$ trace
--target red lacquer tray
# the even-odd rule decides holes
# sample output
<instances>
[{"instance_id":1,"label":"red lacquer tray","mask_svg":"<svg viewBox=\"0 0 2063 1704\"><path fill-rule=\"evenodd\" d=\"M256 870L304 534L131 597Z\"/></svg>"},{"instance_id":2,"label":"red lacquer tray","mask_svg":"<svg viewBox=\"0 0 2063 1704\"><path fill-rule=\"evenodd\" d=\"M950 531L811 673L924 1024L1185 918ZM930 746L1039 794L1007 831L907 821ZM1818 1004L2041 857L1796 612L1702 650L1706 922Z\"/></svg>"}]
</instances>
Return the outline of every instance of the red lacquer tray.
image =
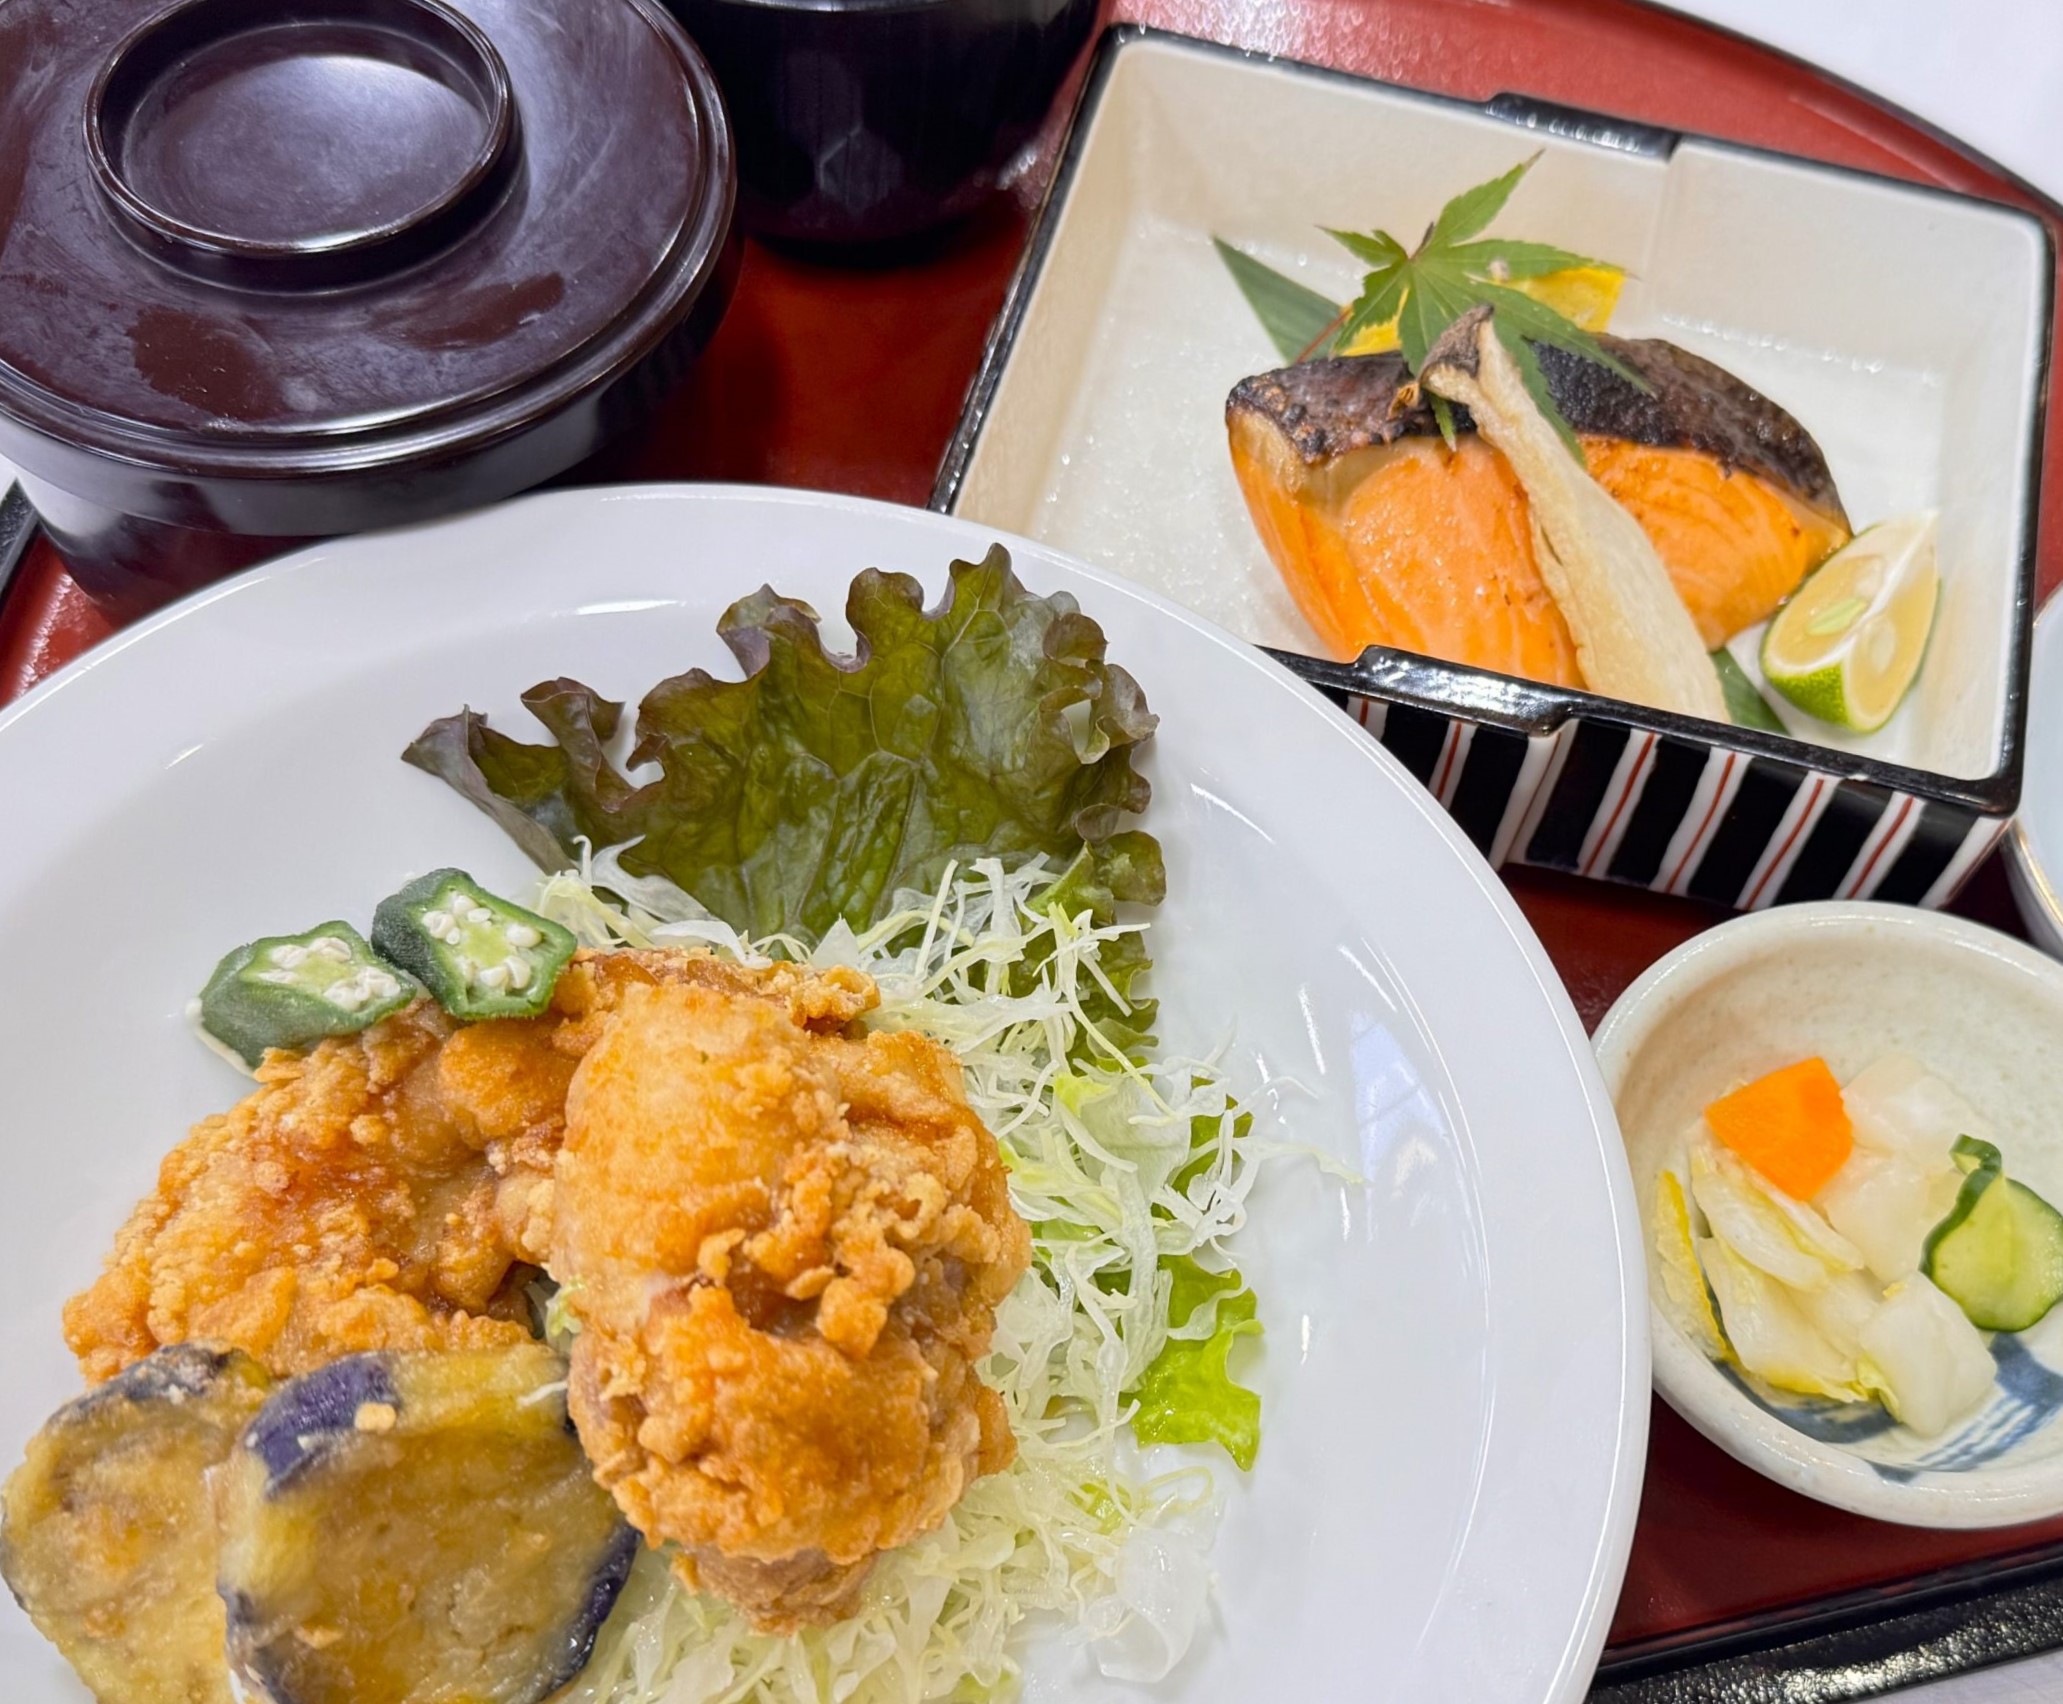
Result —
<instances>
[{"instance_id":1,"label":"red lacquer tray","mask_svg":"<svg viewBox=\"0 0 2063 1704\"><path fill-rule=\"evenodd\" d=\"M2000 1533L1934 1533L1875 1524L1806 1502L1733 1463L1658 1404L1639 1528L1597 1695L1616 1700L1846 1698L2063 1643L2063 1520ZM645 434L578 472L577 479L716 478L809 486L923 503L1014 264L1061 124L1058 116L1014 203L894 261L842 268L750 247L734 305L701 366ZM2063 235L2063 214L2008 174L1846 85L1758 46L1626 0L1118 0L1113 15L1480 101L1507 91L1862 167L2032 207ZM1724 915L1708 906L1515 869L1506 876L1590 1025L1647 964ZM30 540L0 617L0 702L12 697L108 633L41 540ZM2043 478L2042 591L2063 576L2063 437L2053 397ZM1996 860L1966 888L1954 909L2018 931ZM6 517L0 514L0 564L8 558Z\"/></svg>"}]
</instances>

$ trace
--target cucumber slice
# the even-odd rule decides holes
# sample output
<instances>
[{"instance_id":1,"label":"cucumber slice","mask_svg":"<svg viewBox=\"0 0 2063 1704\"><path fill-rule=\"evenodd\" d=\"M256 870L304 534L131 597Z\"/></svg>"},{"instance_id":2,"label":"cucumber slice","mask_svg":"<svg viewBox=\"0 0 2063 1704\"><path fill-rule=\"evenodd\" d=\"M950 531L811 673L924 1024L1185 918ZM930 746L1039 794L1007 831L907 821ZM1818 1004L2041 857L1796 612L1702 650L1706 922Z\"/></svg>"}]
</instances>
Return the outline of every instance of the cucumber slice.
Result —
<instances>
[{"instance_id":1,"label":"cucumber slice","mask_svg":"<svg viewBox=\"0 0 2063 1704\"><path fill-rule=\"evenodd\" d=\"M1960 1306L1973 1324L1985 1330L2022 1331L2038 1323L2063 1297L2063 1215L2032 1190L2004 1175L1998 1150L1989 1144L1962 1137L1955 1146L1955 1158L1968 1172L1953 1209L1927 1238L1920 1269Z\"/></svg>"}]
</instances>

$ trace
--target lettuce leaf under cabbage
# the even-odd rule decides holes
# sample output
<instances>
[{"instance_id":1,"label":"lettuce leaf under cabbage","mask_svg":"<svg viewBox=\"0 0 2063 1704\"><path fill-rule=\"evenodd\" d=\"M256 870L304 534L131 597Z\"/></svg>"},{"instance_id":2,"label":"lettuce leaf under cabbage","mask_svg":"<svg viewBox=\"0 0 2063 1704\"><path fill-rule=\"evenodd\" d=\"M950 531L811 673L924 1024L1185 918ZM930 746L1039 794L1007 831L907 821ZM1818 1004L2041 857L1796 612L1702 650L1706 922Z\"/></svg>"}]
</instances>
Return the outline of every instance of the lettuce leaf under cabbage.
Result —
<instances>
[{"instance_id":1,"label":"lettuce leaf under cabbage","mask_svg":"<svg viewBox=\"0 0 2063 1704\"><path fill-rule=\"evenodd\" d=\"M1132 1393L1137 1405L1130 1424L1135 1437L1144 1444L1218 1443L1244 1471L1253 1467L1260 1440L1261 1399L1257 1393L1237 1383L1228 1372L1228 1357L1238 1338L1261 1333L1255 1296L1236 1269L1213 1273L1187 1254L1162 1257L1160 1265L1172 1279L1168 1319L1171 1335ZM1178 1335L1201 1310L1215 1303L1206 1334L1187 1338Z\"/></svg>"},{"instance_id":2,"label":"lettuce leaf under cabbage","mask_svg":"<svg viewBox=\"0 0 2063 1704\"><path fill-rule=\"evenodd\" d=\"M531 745L501 732L469 709L431 724L403 755L486 810L547 873L579 867L580 843L615 849L626 872L666 877L730 926L757 938L783 934L814 942L840 921L861 929L885 916L900 891L934 891L950 865L997 857L1010 867L1041 854L1063 869L1085 848L1103 852L1063 880L1098 889L1084 903L1157 902L1165 888L1159 846L1132 825L1151 793L1132 760L1157 723L1133 677L1106 660L1104 633L1065 592L1037 597L1018 582L1000 545L978 563L953 562L943 604L927 612L913 577L869 569L852 582L845 613L859 643L850 659L827 652L814 610L765 588L729 608L718 629L746 676L730 683L697 668L657 683L641 701L625 766L612 757L626 707L569 678L543 682L522 696L551 742Z\"/></svg>"}]
</instances>

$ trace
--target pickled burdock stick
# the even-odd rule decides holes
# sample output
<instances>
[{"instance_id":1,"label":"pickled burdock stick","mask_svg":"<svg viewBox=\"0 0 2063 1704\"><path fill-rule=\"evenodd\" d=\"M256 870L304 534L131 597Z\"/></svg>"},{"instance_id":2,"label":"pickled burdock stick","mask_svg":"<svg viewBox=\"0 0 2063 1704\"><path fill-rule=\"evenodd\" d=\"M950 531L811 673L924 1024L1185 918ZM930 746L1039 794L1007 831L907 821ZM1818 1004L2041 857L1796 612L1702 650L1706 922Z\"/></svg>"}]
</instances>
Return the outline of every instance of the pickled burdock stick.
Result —
<instances>
[{"instance_id":1,"label":"pickled burdock stick","mask_svg":"<svg viewBox=\"0 0 2063 1704\"><path fill-rule=\"evenodd\" d=\"M1652 707L1724 723L1730 720L1718 676L1693 620L1642 526L1585 469L1534 403L1515 362L1499 341L1489 308L1479 308L1453 322L1428 351L1420 377L1427 389L1467 408L1482 436L1506 458L1529 500L1540 573L1569 627L1585 683L1592 691Z\"/></svg>"}]
</instances>

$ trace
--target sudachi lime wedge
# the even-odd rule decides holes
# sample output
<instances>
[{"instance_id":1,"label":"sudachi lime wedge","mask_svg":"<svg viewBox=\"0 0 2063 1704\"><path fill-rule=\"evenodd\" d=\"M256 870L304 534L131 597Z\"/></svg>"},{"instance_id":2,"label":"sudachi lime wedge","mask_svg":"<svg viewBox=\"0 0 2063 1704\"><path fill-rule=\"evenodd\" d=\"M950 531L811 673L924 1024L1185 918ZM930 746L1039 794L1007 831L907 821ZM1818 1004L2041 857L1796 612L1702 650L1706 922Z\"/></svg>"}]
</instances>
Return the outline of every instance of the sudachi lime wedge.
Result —
<instances>
[{"instance_id":1,"label":"sudachi lime wedge","mask_svg":"<svg viewBox=\"0 0 2063 1704\"><path fill-rule=\"evenodd\" d=\"M1916 678L1934 617L1939 586L1936 558L1936 516L1930 512L1883 522L1866 529L1816 570L1771 622L1763 641L1760 663L1768 683L1804 711L1824 721L1859 732L1872 732L1888 722Z\"/></svg>"}]
</instances>

